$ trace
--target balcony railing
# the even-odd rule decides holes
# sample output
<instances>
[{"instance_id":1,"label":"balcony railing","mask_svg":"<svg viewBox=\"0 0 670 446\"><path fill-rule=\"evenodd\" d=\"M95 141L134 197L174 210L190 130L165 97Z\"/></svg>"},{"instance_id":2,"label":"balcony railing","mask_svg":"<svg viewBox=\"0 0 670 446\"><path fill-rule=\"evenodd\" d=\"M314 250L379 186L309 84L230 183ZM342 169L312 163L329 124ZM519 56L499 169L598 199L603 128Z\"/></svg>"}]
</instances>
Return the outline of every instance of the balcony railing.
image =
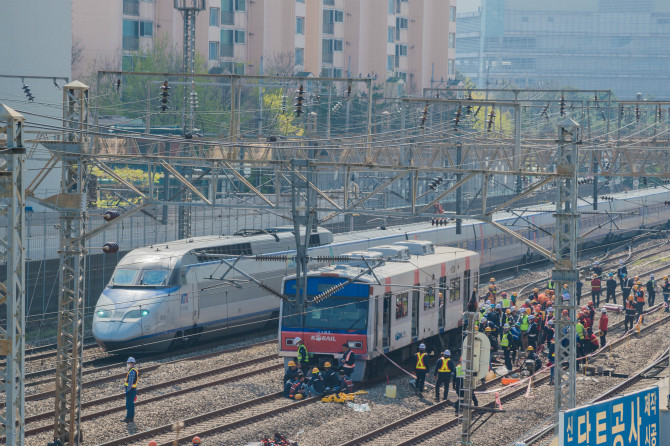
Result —
<instances>
[{"instance_id":1,"label":"balcony railing","mask_svg":"<svg viewBox=\"0 0 670 446\"><path fill-rule=\"evenodd\" d=\"M123 14L126 15L138 16L139 14L139 0L124 0L123 3Z\"/></svg>"},{"instance_id":2,"label":"balcony railing","mask_svg":"<svg viewBox=\"0 0 670 446\"><path fill-rule=\"evenodd\" d=\"M134 51L139 50L139 39L140 38L136 37L123 36L123 50L130 50Z\"/></svg>"}]
</instances>

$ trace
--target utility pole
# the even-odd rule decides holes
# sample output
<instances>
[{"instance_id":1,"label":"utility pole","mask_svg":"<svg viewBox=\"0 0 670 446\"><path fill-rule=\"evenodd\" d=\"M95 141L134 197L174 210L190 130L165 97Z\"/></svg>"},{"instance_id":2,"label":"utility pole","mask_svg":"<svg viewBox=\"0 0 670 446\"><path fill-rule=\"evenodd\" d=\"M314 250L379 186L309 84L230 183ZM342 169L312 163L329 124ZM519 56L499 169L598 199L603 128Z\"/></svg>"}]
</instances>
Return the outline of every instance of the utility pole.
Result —
<instances>
[{"instance_id":1,"label":"utility pole","mask_svg":"<svg viewBox=\"0 0 670 446\"><path fill-rule=\"evenodd\" d=\"M5 409L0 414L0 435L4 436L7 446L23 446L25 434L25 392L24 388L25 370L25 253L24 243L25 211L24 165L25 151L22 141L24 117L12 109L4 105L0 105L0 118L6 124L7 147L0 156L0 200L6 204L0 212L7 222L5 240L0 239L0 261L5 261L7 278L5 283L0 283L0 308L4 306L6 317L4 323L0 324L0 355L6 357L5 367L0 367L0 379L4 381L5 399Z\"/></svg>"},{"instance_id":2,"label":"utility pole","mask_svg":"<svg viewBox=\"0 0 670 446\"><path fill-rule=\"evenodd\" d=\"M292 197L291 201L292 209L292 217L294 224L294 232L296 247L296 313L301 315L305 312L307 296L307 282L308 262L307 251L311 234L317 223L314 207L314 189L309 185L313 183L313 168L310 164L310 160L291 159L291 165Z\"/></svg>"},{"instance_id":3,"label":"utility pole","mask_svg":"<svg viewBox=\"0 0 670 446\"><path fill-rule=\"evenodd\" d=\"M89 87L77 80L63 87L63 127L65 128L62 140L47 145L60 156L62 165L61 189L59 194L53 198L60 209L60 258L56 376L54 439L64 444L78 445L81 439L81 414L82 368L84 329L84 301L85 243L84 236L85 228L86 196L85 192L86 178L85 165L83 160L89 145L88 127L89 121Z\"/></svg>"},{"instance_id":4,"label":"utility pole","mask_svg":"<svg viewBox=\"0 0 670 446\"><path fill-rule=\"evenodd\" d=\"M577 246L579 214L577 212L577 179L578 145L580 141L580 127L574 120L568 119L558 126L557 155L556 153L557 173L562 176L557 178L557 194L555 220L556 224L556 231L554 247L555 262L551 278L558 283L555 304L557 317L555 323L555 396L554 415L556 423L556 433L558 436L558 413L576 407L576 342L575 321L576 285L579 272L577 268ZM568 320L562 316L562 310L568 310ZM567 284L567 295L563 293L562 284ZM564 371L563 366L568 366Z\"/></svg>"},{"instance_id":5,"label":"utility pole","mask_svg":"<svg viewBox=\"0 0 670 446\"><path fill-rule=\"evenodd\" d=\"M199 12L205 9L205 0L174 0L174 9L177 9L182 14L183 20L183 73L195 74L195 45L196 17ZM183 113L189 112L185 116L182 126L185 139L192 139L194 131L195 108L197 104L197 94L195 90L194 77L184 78L184 83L190 83L189 88L184 87L183 108ZM182 205L179 208L178 222L180 239L190 238L192 234L191 210L190 206ZM190 202L192 198L192 192L187 189L184 193L184 202ZM186 178L190 177L189 172L184 172Z\"/></svg>"}]
</instances>

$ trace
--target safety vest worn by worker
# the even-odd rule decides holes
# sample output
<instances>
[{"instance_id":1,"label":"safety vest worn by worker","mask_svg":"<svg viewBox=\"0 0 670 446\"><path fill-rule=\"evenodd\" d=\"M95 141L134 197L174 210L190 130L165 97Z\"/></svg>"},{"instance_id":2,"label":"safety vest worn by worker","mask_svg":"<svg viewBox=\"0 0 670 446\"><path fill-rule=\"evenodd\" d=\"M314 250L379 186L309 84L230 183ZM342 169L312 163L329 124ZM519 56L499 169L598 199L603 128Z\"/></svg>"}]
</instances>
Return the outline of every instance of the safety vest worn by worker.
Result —
<instances>
[{"instance_id":1,"label":"safety vest worn by worker","mask_svg":"<svg viewBox=\"0 0 670 446\"><path fill-rule=\"evenodd\" d=\"M463 378L464 376L464 372L462 368L462 365L459 363L456 367L456 377L459 378Z\"/></svg>"},{"instance_id":2,"label":"safety vest worn by worker","mask_svg":"<svg viewBox=\"0 0 670 446\"><path fill-rule=\"evenodd\" d=\"M510 344L508 336L509 336L509 332L505 333L503 333L502 338L500 343L501 347L509 347Z\"/></svg>"},{"instance_id":3,"label":"safety vest worn by worker","mask_svg":"<svg viewBox=\"0 0 670 446\"><path fill-rule=\"evenodd\" d=\"M644 295L644 291L640 289L640 290L637 291L636 296L636 301L639 303L644 303L645 299Z\"/></svg>"},{"instance_id":4,"label":"safety vest worn by worker","mask_svg":"<svg viewBox=\"0 0 670 446\"><path fill-rule=\"evenodd\" d=\"M129 385L128 381L131 371L135 371L136 375L136 377L135 381L132 385L131 388L137 388L137 386L139 379L139 373L137 369L133 367L134 368L129 369L129 370L126 377L125 383L125 387L128 387Z\"/></svg>"},{"instance_id":5,"label":"safety vest worn by worker","mask_svg":"<svg viewBox=\"0 0 670 446\"><path fill-rule=\"evenodd\" d=\"M555 285L553 281L549 281L547 286L548 287L546 288L551 290L555 288Z\"/></svg>"},{"instance_id":6,"label":"safety vest worn by worker","mask_svg":"<svg viewBox=\"0 0 670 446\"><path fill-rule=\"evenodd\" d=\"M298 352L297 357L298 361L302 363L306 363L309 362L309 355L306 346L302 343L298 348Z\"/></svg>"},{"instance_id":7,"label":"safety vest worn by worker","mask_svg":"<svg viewBox=\"0 0 670 446\"><path fill-rule=\"evenodd\" d=\"M420 352L416 354L417 358L415 369L420 370L426 370L426 365L425 367L424 359L427 354L428 353L422 353Z\"/></svg>"},{"instance_id":8,"label":"safety vest worn by worker","mask_svg":"<svg viewBox=\"0 0 670 446\"><path fill-rule=\"evenodd\" d=\"M350 360L350 358L354 351L350 350L348 352L344 354L343 359L344 364L343 365L342 364L343 368L352 369L355 367L355 362L354 364L350 364L346 363Z\"/></svg>"},{"instance_id":9,"label":"safety vest worn by worker","mask_svg":"<svg viewBox=\"0 0 670 446\"><path fill-rule=\"evenodd\" d=\"M501 306L503 310L505 310L511 307L511 302L509 298L503 298L501 302Z\"/></svg>"},{"instance_id":10,"label":"safety vest worn by worker","mask_svg":"<svg viewBox=\"0 0 670 446\"><path fill-rule=\"evenodd\" d=\"M576 325L576 332L580 340L585 340L584 327L581 322L578 322Z\"/></svg>"},{"instance_id":11,"label":"safety vest worn by worker","mask_svg":"<svg viewBox=\"0 0 670 446\"><path fill-rule=\"evenodd\" d=\"M442 359L441 357L442 363L439 369L438 368L438 373L450 373L451 371L449 368L448 363L449 359L445 357L443 357Z\"/></svg>"},{"instance_id":12,"label":"safety vest worn by worker","mask_svg":"<svg viewBox=\"0 0 670 446\"><path fill-rule=\"evenodd\" d=\"M521 319L519 329L523 332L527 331L529 327L528 319L528 315L526 314L524 314Z\"/></svg>"}]
</instances>

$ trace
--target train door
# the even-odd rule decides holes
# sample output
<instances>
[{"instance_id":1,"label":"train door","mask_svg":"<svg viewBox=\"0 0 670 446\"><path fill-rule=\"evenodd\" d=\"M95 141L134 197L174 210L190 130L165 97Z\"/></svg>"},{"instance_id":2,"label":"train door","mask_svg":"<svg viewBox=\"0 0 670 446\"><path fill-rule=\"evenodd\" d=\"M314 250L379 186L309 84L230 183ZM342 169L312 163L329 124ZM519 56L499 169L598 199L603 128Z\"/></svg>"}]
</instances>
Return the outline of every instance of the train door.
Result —
<instances>
[{"instance_id":1,"label":"train door","mask_svg":"<svg viewBox=\"0 0 670 446\"><path fill-rule=\"evenodd\" d=\"M180 306L179 304L180 312L180 323L189 325L195 322L193 322L195 314L194 310L195 306L194 304L197 298L197 292L195 284L188 284L183 286L181 290L181 294L179 298Z\"/></svg>"},{"instance_id":2,"label":"train door","mask_svg":"<svg viewBox=\"0 0 670 446\"><path fill-rule=\"evenodd\" d=\"M411 327L412 337L417 337L419 332L419 307L420 292L418 289L412 292L412 323ZM415 284L415 287L419 288L420 284Z\"/></svg>"},{"instance_id":3,"label":"train door","mask_svg":"<svg viewBox=\"0 0 670 446\"><path fill-rule=\"evenodd\" d=\"M379 311L380 301L379 303L380 297L378 296L374 296L374 312L370 312L374 315L374 322L373 335L374 337L371 344L368 344L370 350L371 350L370 345L378 347L379 333Z\"/></svg>"},{"instance_id":4,"label":"train door","mask_svg":"<svg viewBox=\"0 0 670 446\"><path fill-rule=\"evenodd\" d=\"M385 293L383 300L382 330L382 348L386 348L390 347L391 333L391 297L392 297L391 293Z\"/></svg>"},{"instance_id":5,"label":"train door","mask_svg":"<svg viewBox=\"0 0 670 446\"><path fill-rule=\"evenodd\" d=\"M445 327L445 323L446 319L445 315L446 309L447 291L447 280L446 276L442 276L439 280L439 293L438 297L439 301L438 316L438 328L443 330Z\"/></svg>"},{"instance_id":6,"label":"train door","mask_svg":"<svg viewBox=\"0 0 670 446\"><path fill-rule=\"evenodd\" d=\"M470 298L471 286L470 276L471 274L470 270L466 270L465 272L464 270L463 283L464 291L463 296L464 294L463 303L463 311L466 311L467 307L467 302L468 302Z\"/></svg>"}]
</instances>

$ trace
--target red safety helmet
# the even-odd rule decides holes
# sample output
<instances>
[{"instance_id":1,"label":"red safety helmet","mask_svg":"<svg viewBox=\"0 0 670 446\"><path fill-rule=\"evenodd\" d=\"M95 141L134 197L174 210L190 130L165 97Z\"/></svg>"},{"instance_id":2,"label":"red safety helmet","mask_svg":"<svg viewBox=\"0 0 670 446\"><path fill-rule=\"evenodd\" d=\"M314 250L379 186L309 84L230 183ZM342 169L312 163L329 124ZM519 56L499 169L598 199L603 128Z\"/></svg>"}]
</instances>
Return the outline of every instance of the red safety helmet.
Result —
<instances>
[{"instance_id":1,"label":"red safety helmet","mask_svg":"<svg viewBox=\"0 0 670 446\"><path fill-rule=\"evenodd\" d=\"M588 304L588 306L594 306L594 303L591 301L589 301Z\"/></svg>"},{"instance_id":2,"label":"red safety helmet","mask_svg":"<svg viewBox=\"0 0 670 446\"><path fill-rule=\"evenodd\" d=\"M192 444L195 445L199 445L201 444L201 440L200 437L196 436L192 439Z\"/></svg>"}]
</instances>

